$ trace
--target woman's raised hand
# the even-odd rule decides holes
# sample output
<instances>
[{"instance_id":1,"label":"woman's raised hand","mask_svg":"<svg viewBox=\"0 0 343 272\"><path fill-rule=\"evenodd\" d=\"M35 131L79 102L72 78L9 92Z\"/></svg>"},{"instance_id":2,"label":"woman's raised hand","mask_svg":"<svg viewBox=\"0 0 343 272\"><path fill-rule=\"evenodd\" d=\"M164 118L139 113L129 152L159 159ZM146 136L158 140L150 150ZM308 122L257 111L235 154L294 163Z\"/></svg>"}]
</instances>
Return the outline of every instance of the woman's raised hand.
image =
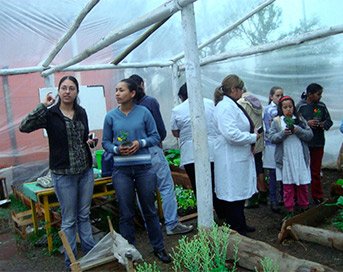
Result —
<instances>
[{"instance_id":1,"label":"woman's raised hand","mask_svg":"<svg viewBox=\"0 0 343 272\"><path fill-rule=\"evenodd\" d=\"M54 95L53 97L52 92L49 92L46 96L43 102L43 104L47 107L48 107L54 104L55 100Z\"/></svg>"}]
</instances>

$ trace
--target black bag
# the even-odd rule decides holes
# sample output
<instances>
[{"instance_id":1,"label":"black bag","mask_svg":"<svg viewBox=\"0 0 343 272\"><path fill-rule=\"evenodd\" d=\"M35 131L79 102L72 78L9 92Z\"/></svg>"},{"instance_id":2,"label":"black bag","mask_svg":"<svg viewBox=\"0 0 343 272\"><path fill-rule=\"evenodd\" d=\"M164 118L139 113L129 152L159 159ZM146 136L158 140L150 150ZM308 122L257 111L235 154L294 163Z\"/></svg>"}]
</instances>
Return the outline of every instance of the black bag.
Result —
<instances>
[{"instance_id":1,"label":"black bag","mask_svg":"<svg viewBox=\"0 0 343 272\"><path fill-rule=\"evenodd\" d=\"M113 153L111 153L106 151L102 154L101 163L102 169L101 176L104 177L112 176L112 173L114 168Z\"/></svg>"}]
</instances>

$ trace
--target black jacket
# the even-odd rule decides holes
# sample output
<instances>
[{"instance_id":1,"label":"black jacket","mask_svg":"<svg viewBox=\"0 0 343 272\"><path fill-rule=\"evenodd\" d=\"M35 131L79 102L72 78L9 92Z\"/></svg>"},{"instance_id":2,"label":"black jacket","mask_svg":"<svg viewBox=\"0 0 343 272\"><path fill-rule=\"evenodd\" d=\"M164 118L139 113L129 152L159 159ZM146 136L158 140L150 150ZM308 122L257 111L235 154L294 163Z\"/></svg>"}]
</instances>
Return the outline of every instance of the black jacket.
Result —
<instances>
[{"instance_id":1,"label":"black jacket","mask_svg":"<svg viewBox=\"0 0 343 272\"><path fill-rule=\"evenodd\" d=\"M26 117L22 122L20 126L20 131L28 133L41 128L45 128L48 134L49 146L49 163L50 169L69 169L70 167L68 143L66 127L64 117L60 110L58 104L48 109L44 107L42 110L37 110L39 107ZM91 153L87 145L88 135L89 133L88 120L86 112L82 107L77 105L75 109L75 115L74 120L82 122L84 129L83 142L86 147L89 164L90 168L92 164L92 158Z\"/></svg>"},{"instance_id":2,"label":"black jacket","mask_svg":"<svg viewBox=\"0 0 343 272\"><path fill-rule=\"evenodd\" d=\"M308 103L303 99L298 103L296 107L299 114L300 115L306 120L310 120L315 119L314 114L314 112L315 108L319 109L321 113L320 120L318 121L323 122L323 128L311 128L313 132L313 136L314 135L312 139L309 143L309 147L324 147L325 143L324 130L329 130L329 129L333 124L329 113L327 109L325 104L323 102L313 103Z\"/></svg>"}]
</instances>

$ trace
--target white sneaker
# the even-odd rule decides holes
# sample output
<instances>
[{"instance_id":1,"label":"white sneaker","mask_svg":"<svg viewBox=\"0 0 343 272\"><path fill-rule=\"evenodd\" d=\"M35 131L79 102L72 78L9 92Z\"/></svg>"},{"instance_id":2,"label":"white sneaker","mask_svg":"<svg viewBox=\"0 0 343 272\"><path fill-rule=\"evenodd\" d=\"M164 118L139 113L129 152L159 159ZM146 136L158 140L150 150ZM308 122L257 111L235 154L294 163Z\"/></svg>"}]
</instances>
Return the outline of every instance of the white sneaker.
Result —
<instances>
[{"instance_id":1,"label":"white sneaker","mask_svg":"<svg viewBox=\"0 0 343 272\"><path fill-rule=\"evenodd\" d=\"M192 231L194 227L191 225L185 225L181 223L178 223L172 230L168 230L168 228L166 231L167 235L171 235L184 234L188 233Z\"/></svg>"}]
</instances>

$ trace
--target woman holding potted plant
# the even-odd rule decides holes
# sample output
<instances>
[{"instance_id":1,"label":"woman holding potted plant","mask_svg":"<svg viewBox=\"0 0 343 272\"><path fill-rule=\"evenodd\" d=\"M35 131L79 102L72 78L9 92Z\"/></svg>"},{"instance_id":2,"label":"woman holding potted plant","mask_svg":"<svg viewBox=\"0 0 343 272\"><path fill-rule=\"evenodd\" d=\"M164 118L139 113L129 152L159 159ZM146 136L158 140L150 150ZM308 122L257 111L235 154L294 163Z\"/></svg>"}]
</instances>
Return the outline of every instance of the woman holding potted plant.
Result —
<instances>
[{"instance_id":1,"label":"woman holding potted plant","mask_svg":"<svg viewBox=\"0 0 343 272\"><path fill-rule=\"evenodd\" d=\"M142 106L136 105L134 100L136 95L138 86L132 79L123 79L117 84L115 94L116 99L119 106L106 114L104 122L102 143L104 149L108 152L113 153L114 163L114 169L112 175L112 180L116 193L119 205L120 212L119 229L122 236L131 244L135 244L135 235L134 222L136 191L138 196L144 216L147 228L149 238L155 254L161 261L166 263L171 262L171 257L165 252L162 233L160 226L155 205L155 194L157 183L156 175L151 166L151 156L149 151L149 147L159 144L160 138L156 128L155 122L149 110Z\"/></svg>"},{"instance_id":2,"label":"woman holding potted plant","mask_svg":"<svg viewBox=\"0 0 343 272\"><path fill-rule=\"evenodd\" d=\"M304 119L298 116L293 99L288 96L284 96L279 100L278 107L278 117L274 118L269 133L269 138L272 143L276 144L275 153L275 159L277 167L281 169L282 174L284 201L284 205L287 211L286 219L287 219L293 216L295 204L293 199L297 198L297 203L301 210L307 209L309 204L308 199L308 185L311 179L309 165L309 152L307 144L312 138L313 134L310 128Z\"/></svg>"},{"instance_id":3,"label":"woman holding potted plant","mask_svg":"<svg viewBox=\"0 0 343 272\"><path fill-rule=\"evenodd\" d=\"M325 104L320 101L323 93L323 87L316 83L312 83L306 87L306 92L301 95L302 100L297 104L297 110L302 117L306 120L314 135L312 139L309 143L310 156L311 182L311 193L314 204L320 204L323 200L323 191L321 181L321 168L324 151L325 140L324 131L328 131L333 124L327 108Z\"/></svg>"},{"instance_id":4,"label":"woman holding potted plant","mask_svg":"<svg viewBox=\"0 0 343 272\"><path fill-rule=\"evenodd\" d=\"M213 115L215 131L216 135L214 143L215 190L217 198L221 200L226 222L234 230L243 235L256 230L255 228L247 226L244 211L245 200L248 199L257 192L257 184L253 150L257 139L261 136L254 127L254 124L242 106L237 103L243 93L244 82L236 75L228 75L222 82L221 86L215 90L215 107Z\"/></svg>"}]
</instances>

